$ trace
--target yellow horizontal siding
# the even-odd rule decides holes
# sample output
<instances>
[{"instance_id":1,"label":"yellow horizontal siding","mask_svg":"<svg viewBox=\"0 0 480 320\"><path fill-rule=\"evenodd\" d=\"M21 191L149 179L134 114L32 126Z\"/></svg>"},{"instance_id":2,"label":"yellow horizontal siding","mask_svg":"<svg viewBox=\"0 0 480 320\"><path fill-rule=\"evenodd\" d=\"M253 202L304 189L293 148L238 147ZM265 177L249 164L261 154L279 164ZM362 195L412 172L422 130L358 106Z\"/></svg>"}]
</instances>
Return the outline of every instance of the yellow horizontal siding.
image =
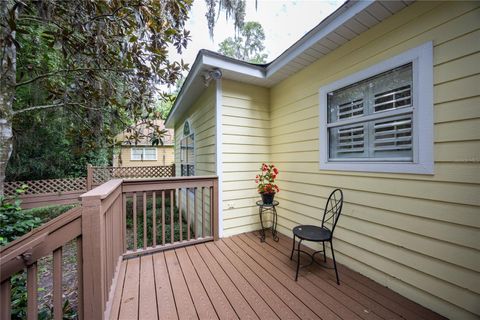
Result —
<instances>
[{"instance_id":1,"label":"yellow horizontal siding","mask_svg":"<svg viewBox=\"0 0 480 320\"><path fill-rule=\"evenodd\" d=\"M176 173L180 176L180 142L183 137L183 129L184 121L188 119L190 123L190 129L194 134L195 143L194 147L195 161L195 175L215 175L215 165L216 159L215 155L216 149L215 145L216 141L215 116L215 86L211 85L184 115L182 119L176 123L175 132L175 143L177 147L175 149Z\"/></svg>"},{"instance_id":2,"label":"yellow horizontal siding","mask_svg":"<svg viewBox=\"0 0 480 320\"><path fill-rule=\"evenodd\" d=\"M337 186L345 191L344 215L340 219L334 245L339 261L410 298L448 317L462 319L475 318L480 315L480 244L480 110L479 106L480 98L480 8L478 2L418 2L405 9L272 88L270 98L271 136L271 161L280 167L279 184L282 190L277 196L279 202L279 231L290 235L292 226L303 223L319 223L322 208L330 191ZM435 175L423 175L323 171L319 170L318 91L320 87L359 71L427 41L434 41L434 139ZM235 180L235 171L230 169L225 176L225 187L231 189L237 184L236 197L244 196L246 185Z\"/></svg>"},{"instance_id":3,"label":"yellow horizontal siding","mask_svg":"<svg viewBox=\"0 0 480 320\"><path fill-rule=\"evenodd\" d=\"M181 175L180 156L180 142L183 137L183 130L184 122L188 119L190 126L190 132L194 133L195 174L196 176L212 175L216 175L216 139L215 106L216 101L215 96L215 86L211 85L194 104L190 107L181 120L176 123L175 130L175 153L176 173L177 177ZM185 219L190 215L191 222L192 238L195 233L200 237L202 230L202 189L197 189L194 194L190 193L182 192L182 213ZM208 190L204 190L205 212L205 227L206 235L210 235L210 216L206 213L210 212L210 195ZM197 220L197 229L194 228L195 216ZM188 212L186 201L188 197Z\"/></svg>"},{"instance_id":4,"label":"yellow horizontal siding","mask_svg":"<svg viewBox=\"0 0 480 320\"><path fill-rule=\"evenodd\" d=\"M222 80L222 123L223 191L223 224L225 236L258 229L259 220L257 208L255 202L259 198L254 180L262 162L268 162L270 155L270 128L269 105L269 90L241 83Z\"/></svg>"}]
</instances>

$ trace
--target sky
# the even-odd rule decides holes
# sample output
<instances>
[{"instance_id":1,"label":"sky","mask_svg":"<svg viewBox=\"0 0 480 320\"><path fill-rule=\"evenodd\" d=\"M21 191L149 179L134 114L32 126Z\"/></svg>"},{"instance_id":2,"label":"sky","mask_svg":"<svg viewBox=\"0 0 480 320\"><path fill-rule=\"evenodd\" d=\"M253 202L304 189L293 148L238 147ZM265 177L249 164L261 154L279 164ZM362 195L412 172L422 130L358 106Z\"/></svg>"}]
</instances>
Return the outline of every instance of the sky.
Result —
<instances>
[{"instance_id":1,"label":"sky","mask_svg":"<svg viewBox=\"0 0 480 320\"><path fill-rule=\"evenodd\" d=\"M345 0L330 0L326 1L320 0L258 0L256 9L254 0L247 0L245 21L255 21L260 23L264 28L266 39L264 43L266 48L265 52L268 54L267 62L273 60L341 5ZM189 19L186 24L186 28L191 32L191 40L188 44L187 49L179 56L174 49L170 51L174 59L181 58L187 63L192 65L199 50L206 49L218 51L218 44L228 37L234 35L233 21L226 21L224 13L220 16L215 27L213 40L210 38L205 15L207 11L205 0L195 0L193 4Z\"/></svg>"}]
</instances>

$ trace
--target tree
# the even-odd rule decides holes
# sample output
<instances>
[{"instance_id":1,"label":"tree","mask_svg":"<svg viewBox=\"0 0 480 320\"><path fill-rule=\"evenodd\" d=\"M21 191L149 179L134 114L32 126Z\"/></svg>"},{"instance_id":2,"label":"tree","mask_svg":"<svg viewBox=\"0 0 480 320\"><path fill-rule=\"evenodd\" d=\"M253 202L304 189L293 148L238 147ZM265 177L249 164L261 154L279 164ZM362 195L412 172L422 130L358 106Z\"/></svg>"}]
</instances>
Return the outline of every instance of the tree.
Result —
<instances>
[{"instance_id":1,"label":"tree","mask_svg":"<svg viewBox=\"0 0 480 320\"><path fill-rule=\"evenodd\" d=\"M213 38L214 32L215 23L222 11L224 12L227 19L233 18L234 22L235 31L239 31L243 27L244 23L245 16L246 0L205 0L207 7L207 11L206 16L209 29L210 37ZM255 0L255 6L257 3Z\"/></svg>"},{"instance_id":2,"label":"tree","mask_svg":"<svg viewBox=\"0 0 480 320\"><path fill-rule=\"evenodd\" d=\"M266 48L263 43L265 36L263 28L259 22L247 22L241 28L238 35L233 38L229 37L219 44L219 52L227 56L241 60L254 63L266 63L268 55L262 51Z\"/></svg>"},{"instance_id":3,"label":"tree","mask_svg":"<svg viewBox=\"0 0 480 320\"><path fill-rule=\"evenodd\" d=\"M157 94L156 85L174 84L184 70L189 66L182 62L171 62L168 56L168 46L173 46L180 53L189 40L189 32L184 28L192 0L79 0L73 1L31 0L0 0L0 47L1 51L0 64L0 193L2 195L6 166L11 155L13 134L12 123L18 117L43 110L67 110L75 123L83 122L88 129L82 130L79 134L90 137L89 143L92 148L103 142L97 137L104 136L112 138L116 134L109 126L114 118L127 126L138 122L138 119L149 119L154 113L153 99ZM31 41L33 36L37 42L38 52L30 57L21 44ZM21 99L21 90L34 89L35 98Z\"/></svg>"}]
</instances>

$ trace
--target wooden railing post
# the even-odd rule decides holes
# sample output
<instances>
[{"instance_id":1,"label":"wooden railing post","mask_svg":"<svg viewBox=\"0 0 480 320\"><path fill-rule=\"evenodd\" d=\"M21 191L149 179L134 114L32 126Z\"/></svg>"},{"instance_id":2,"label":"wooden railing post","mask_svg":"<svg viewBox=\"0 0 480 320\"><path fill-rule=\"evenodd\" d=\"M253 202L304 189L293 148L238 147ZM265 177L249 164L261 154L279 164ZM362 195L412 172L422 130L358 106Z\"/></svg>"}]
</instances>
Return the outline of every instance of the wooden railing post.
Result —
<instances>
[{"instance_id":1,"label":"wooden railing post","mask_svg":"<svg viewBox=\"0 0 480 320\"><path fill-rule=\"evenodd\" d=\"M171 166L172 166L171 176L174 177L176 176L176 167L174 162Z\"/></svg>"},{"instance_id":2,"label":"wooden railing post","mask_svg":"<svg viewBox=\"0 0 480 320\"><path fill-rule=\"evenodd\" d=\"M84 319L102 319L106 304L105 297L105 275L106 269L104 261L105 251L105 237L104 232L105 228L101 210L101 198L97 196L88 197L86 196L82 198L82 219L83 279L83 302L84 308L83 315Z\"/></svg>"},{"instance_id":3,"label":"wooden railing post","mask_svg":"<svg viewBox=\"0 0 480 320\"><path fill-rule=\"evenodd\" d=\"M10 278L7 278L6 280L0 283L0 320L10 320L11 318L11 287Z\"/></svg>"},{"instance_id":4,"label":"wooden railing post","mask_svg":"<svg viewBox=\"0 0 480 320\"><path fill-rule=\"evenodd\" d=\"M91 190L92 189L93 179L93 168L91 164L87 164L87 172L86 185L87 191Z\"/></svg>"},{"instance_id":5,"label":"wooden railing post","mask_svg":"<svg viewBox=\"0 0 480 320\"><path fill-rule=\"evenodd\" d=\"M213 206L212 215L211 219L213 220L213 236L215 241L219 239L219 197L218 178L213 180Z\"/></svg>"}]
</instances>

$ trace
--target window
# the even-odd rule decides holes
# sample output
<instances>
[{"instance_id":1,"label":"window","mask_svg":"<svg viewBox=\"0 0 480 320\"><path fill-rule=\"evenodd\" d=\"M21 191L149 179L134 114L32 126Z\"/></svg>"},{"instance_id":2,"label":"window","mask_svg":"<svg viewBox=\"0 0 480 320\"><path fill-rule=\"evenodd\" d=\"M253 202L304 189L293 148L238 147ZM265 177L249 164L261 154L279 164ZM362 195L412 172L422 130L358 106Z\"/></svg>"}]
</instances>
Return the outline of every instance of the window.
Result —
<instances>
[{"instance_id":1,"label":"window","mask_svg":"<svg viewBox=\"0 0 480 320\"><path fill-rule=\"evenodd\" d=\"M433 68L431 43L427 43L353 75L330 84L320 89L320 168L330 170L413 173L433 173Z\"/></svg>"},{"instance_id":2,"label":"window","mask_svg":"<svg viewBox=\"0 0 480 320\"><path fill-rule=\"evenodd\" d=\"M195 176L195 167L194 144L194 134L191 134L181 139L180 143L181 167L181 176Z\"/></svg>"},{"instance_id":3,"label":"window","mask_svg":"<svg viewBox=\"0 0 480 320\"><path fill-rule=\"evenodd\" d=\"M157 159L157 152L156 148L152 147L144 147L146 148L139 147L135 147L131 149L131 160L134 161L146 161L144 160L156 161Z\"/></svg>"}]
</instances>

